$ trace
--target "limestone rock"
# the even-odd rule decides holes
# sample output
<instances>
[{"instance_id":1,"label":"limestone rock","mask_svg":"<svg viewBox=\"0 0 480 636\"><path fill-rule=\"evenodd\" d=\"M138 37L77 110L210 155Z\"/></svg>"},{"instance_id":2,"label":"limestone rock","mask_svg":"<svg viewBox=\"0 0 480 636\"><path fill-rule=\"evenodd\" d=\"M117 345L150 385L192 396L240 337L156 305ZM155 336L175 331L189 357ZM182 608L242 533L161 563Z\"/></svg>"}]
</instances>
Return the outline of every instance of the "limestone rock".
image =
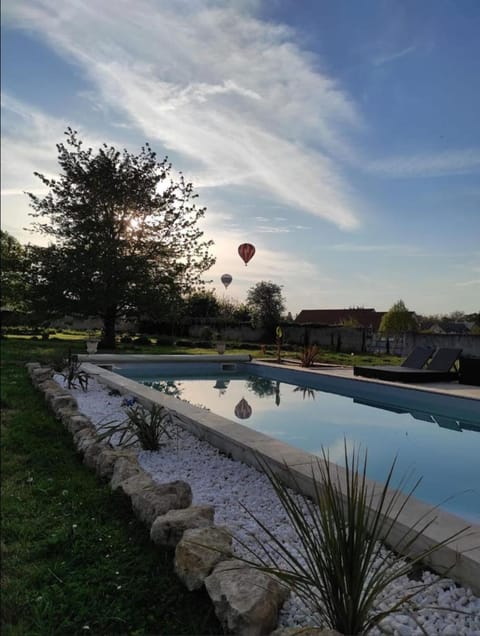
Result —
<instances>
[{"instance_id":1,"label":"limestone rock","mask_svg":"<svg viewBox=\"0 0 480 636\"><path fill-rule=\"evenodd\" d=\"M86 466L92 470L96 470L97 463L98 457L103 450L104 450L104 446L97 442L88 446L85 450L83 458L83 462Z\"/></svg>"},{"instance_id":2,"label":"limestone rock","mask_svg":"<svg viewBox=\"0 0 480 636\"><path fill-rule=\"evenodd\" d=\"M30 376L34 385L37 386L44 381L52 378L53 374L53 370L48 367L38 367L32 369Z\"/></svg>"},{"instance_id":3,"label":"limestone rock","mask_svg":"<svg viewBox=\"0 0 480 636\"><path fill-rule=\"evenodd\" d=\"M214 605L216 614L226 632L241 636L258 636L269 634L276 626L279 609L288 595L288 590L275 579L267 574L248 566L236 559L219 562L212 574L205 579L205 585L208 593Z\"/></svg>"},{"instance_id":4,"label":"limestone rock","mask_svg":"<svg viewBox=\"0 0 480 636\"><path fill-rule=\"evenodd\" d=\"M104 448L98 456L96 464L96 473L99 478L108 482L112 477L114 470L115 464L121 459L127 458L136 459L134 454L130 451L108 448Z\"/></svg>"},{"instance_id":5,"label":"limestone rock","mask_svg":"<svg viewBox=\"0 0 480 636\"><path fill-rule=\"evenodd\" d=\"M78 409L78 405L76 399L72 395L63 393L54 397L49 401L49 405L51 409L57 417L61 410L67 408L74 409Z\"/></svg>"},{"instance_id":6,"label":"limestone rock","mask_svg":"<svg viewBox=\"0 0 480 636\"><path fill-rule=\"evenodd\" d=\"M36 362L28 362L30 363L26 363L25 366L29 375L31 376L34 369L41 368L41 367L40 363Z\"/></svg>"},{"instance_id":7,"label":"limestone rock","mask_svg":"<svg viewBox=\"0 0 480 636\"><path fill-rule=\"evenodd\" d=\"M96 430L90 419L86 416L82 415L77 412L69 417L68 416L62 417L62 421L69 432L74 435L79 431L83 429L87 429L93 434L95 434Z\"/></svg>"},{"instance_id":8,"label":"limestone rock","mask_svg":"<svg viewBox=\"0 0 480 636\"><path fill-rule=\"evenodd\" d=\"M78 415L78 410L74 407L68 406L60 409L56 414L56 418L61 421L66 428L66 422L68 422L71 417Z\"/></svg>"},{"instance_id":9,"label":"limestone rock","mask_svg":"<svg viewBox=\"0 0 480 636\"><path fill-rule=\"evenodd\" d=\"M171 510L187 508L192 503L192 494L191 489L188 483L179 480L174 482L163 484L153 482L154 486L136 491L131 494L131 501L133 510L138 519L150 527L155 519Z\"/></svg>"},{"instance_id":10,"label":"limestone rock","mask_svg":"<svg viewBox=\"0 0 480 636\"><path fill-rule=\"evenodd\" d=\"M88 429L80 429L73 437L73 441L78 453L83 456L89 446L97 443L97 436Z\"/></svg>"},{"instance_id":11,"label":"limestone rock","mask_svg":"<svg viewBox=\"0 0 480 636\"><path fill-rule=\"evenodd\" d=\"M144 471L140 469L136 473L126 479L119 482L116 488L111 487L113 490L131 500L132 495L137 492L148 489L154 489L155 483L151 476L144 472Z\"/></svg>"},{"instance_id":12,"label":"limestone rock","mask_svg":"<svg viewBox=\"0 0 480 636\"><path fill-rule=\"evenodd\" d=\"M133 454L130 456L125 456L120 458L115 462L110 482L110 487L113 492L117 491L121 483L134 476L143 472L138 463L138 459Z\"/></svg>"},{"instance_id":13,"label":"limestone rock","mask_svg":"<svg viewBox=\"0 0 480 636\"><path fill-rule=\"evenodd\" d=\"M181 539L185 531L192 528L196 528L212 526L214 518L214 510L213 506L207 505L200 505L178 510L172 510L163 515L156 518L152 525L150 532L150 537L152 541L158 545L175 547Z\"/></svg>"},{"instance_id":14,"label":"limestone rock","mask_svg":"<svg viewBox=\"0 0 480 636\"><path fill-rule=\"evenodd\" d=\"M199 528L186 530L176 548L174 565L176 574L182 581L188 590L192 591L201 588L206 578L220 561L230 558L232 553L232 536L229 530L224 527L210 526L212 527Z\"/></svg>"}]
</instances>

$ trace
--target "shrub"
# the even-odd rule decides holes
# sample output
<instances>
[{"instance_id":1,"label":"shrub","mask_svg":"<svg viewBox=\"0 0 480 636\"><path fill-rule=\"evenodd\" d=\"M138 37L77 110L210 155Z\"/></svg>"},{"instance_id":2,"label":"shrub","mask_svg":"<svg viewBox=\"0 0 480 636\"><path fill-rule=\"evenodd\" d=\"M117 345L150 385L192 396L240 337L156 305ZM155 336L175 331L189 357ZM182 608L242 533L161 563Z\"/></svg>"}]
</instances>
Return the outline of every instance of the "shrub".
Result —
<instances>
[{"instance_id":1,"label":"shrub","mask_svg":"<svg viewBox=\"0 0 480 636\"><path fill-rule=\"evenodd\" d=\"M193 343L191 340L181 339L180 339L176 341L177 347L192 347Z\"/></svg>"},{"instance_id":2,"label":"shrub","mask_svg":"<svg viewBox=\"0 0 480 636\"><path fill-rule=\"evenodd\" d=\"M128 335L124 335L120 338L120 342L123 344L131 344L133 341L132 337L131 337Z\"/></svg>"},{"instance_id":3,"label":"shrub","mask_svg":"<svg viewBox=\"0 0 480 636\"><path fill-rule=\"evenodd\" d=\"M150 338L145 335L141 335L136 338L133 341L134 344L144 346L149 346L152 344Z\"/></svg>"},{"instance_id":4,"label":"shrub","mask_svg":"<svg viewBox=\"0 0 480 636\"><path fill-rule=\"evenodd\" d=\"M156 337L156 344L159 346L173 346L175 343L175 338L171 336L165 335L161 335Z\"/></svg>"}]
</instances>

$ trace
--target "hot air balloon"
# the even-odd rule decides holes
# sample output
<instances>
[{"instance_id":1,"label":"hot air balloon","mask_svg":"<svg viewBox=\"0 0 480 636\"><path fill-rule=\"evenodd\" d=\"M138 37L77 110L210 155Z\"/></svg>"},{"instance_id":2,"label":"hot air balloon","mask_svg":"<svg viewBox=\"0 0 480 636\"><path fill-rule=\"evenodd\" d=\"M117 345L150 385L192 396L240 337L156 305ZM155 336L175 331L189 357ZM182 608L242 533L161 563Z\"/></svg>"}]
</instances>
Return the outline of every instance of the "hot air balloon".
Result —
<instances>
[{"instance_id":1,"label":"hot air balloon","mask_svg":"<svg viewBox=\"0 0 480 636\"><path fill-rule=\"evenodd\" d=\"M247 419L251 416L252 412L252 408L243 397L236 406L234 410L235 415L240 419Z\"/></svg>"},{"instance_id":2,"label":"hot air balloon","mask_svg":"<svg viewBox=\"0 0 480 636\"><path fill-rule=\"evenodd\" d=\"M229 274L223 274L221 277L221 282L224 284L225 288L228 288L232 281L233 280L231 275Z\"/></svg>"},{"instance_id":3,"label":"hot air balloon","mask_svg":"<svg viewBox=\"0 0 480 636\"><path fill-rule=\"evenodd\" d=\"M255 252L255 248L252 244L248 243L243 243L245 244L241 244L238 248L238 252L240 256L244 261L246 266L253 256L254 256Z\"/></svg>"}]
</instances>

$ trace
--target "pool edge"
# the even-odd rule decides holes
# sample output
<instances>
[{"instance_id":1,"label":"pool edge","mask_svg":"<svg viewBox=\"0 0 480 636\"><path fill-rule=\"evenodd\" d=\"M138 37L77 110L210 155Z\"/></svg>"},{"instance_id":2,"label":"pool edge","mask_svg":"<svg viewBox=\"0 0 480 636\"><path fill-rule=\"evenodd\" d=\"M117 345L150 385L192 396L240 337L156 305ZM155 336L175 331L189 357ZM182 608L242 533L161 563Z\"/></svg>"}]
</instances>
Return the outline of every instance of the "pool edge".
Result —
<instances>
[{"instance_id":1,"label":"pool edge","mask_svg":"<svg viewBox=\"0 0 480 636\"><path fill-rule=\"evenodd\" d=\"M157 391L85 360L83 366L90 375L94 376L103 384L134 396L147 407L153 403L164 405L177 415L183 426L197 436L238 460L260 469L259 458L288 485L293 486L286 466L288 466L301 492L310 496L314 493L312 473L319 457L290 446L280 441L204 409ZM431 519L431 524L420 536L413 547L417 553L440 543L463 528L470 527L468 534L457 538L454 542L435 551L424 564L441 574L446 574L462 584L470 586L475 593L480 594L480 524L470 524L462 518L429 505L412 497L394 524L392 538L395 545L422 516L424 524ZM219 355L214 359L227 360L232 358ZM369 484L373 487L379 483L368 479ZM345 469L338 467L339 475Z\"/></svg>"}]
</instances>

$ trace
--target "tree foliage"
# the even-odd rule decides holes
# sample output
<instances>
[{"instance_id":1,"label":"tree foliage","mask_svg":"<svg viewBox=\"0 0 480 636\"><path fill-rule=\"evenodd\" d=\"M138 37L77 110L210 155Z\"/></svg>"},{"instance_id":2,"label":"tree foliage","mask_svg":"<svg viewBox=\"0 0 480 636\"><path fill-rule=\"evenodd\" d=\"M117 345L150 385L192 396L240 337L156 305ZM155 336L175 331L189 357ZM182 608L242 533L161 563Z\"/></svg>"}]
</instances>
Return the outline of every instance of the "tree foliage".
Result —
<instances>
[{"instance_id":1,"label":"tree foliage","mask_svg":"<svg viewBox=\"0 0 480 636\"><path fill-rule=\"evenodd\" d=\"M192 200L196 198L191 183L186 183L182 174L174 182L171 165L165 159L159 162L147 143L138 155L103 145L96 153L92 148L84 149L77 132L69 128L66 132L66 143L57 144L60 177L54 179L35 173L50 192L42 198L29 193L36 229L54 240L48 248L35 248L32 252L32 280L35 302L53 312L102 317L104 324L104 338L107 346L114 346L115 322L119 316L165 317L174 312L184 295L203 286L202 276L215 261L209 252L212 242L204 239L198 224L206 209L196 207Z\"/></svg>"},{"instance_id":2,"label":"tree foliage","mask_svg":"<svg viewBox=\"0 0 480 636\"><path fill-rule=\"evenodd\" d=\"M2 308L20 311L24 310L26 306L26 292L27 290L25 272L26 266L26 251L24 246L13 236L6 231L0 230L1 244L1 296Z\"/></svg>"},{"instance_id":3,"label":"tree foliage","mask_svg":"<svg viewBox=\"0 0 480 636\"><path fill-rule=\"evenodd\" d=\"M273 339L276 327L280 321L285 308L285 300L282 295L282 287L270 281L261 281L251 288L247 294L247 304L253 320L254 325L264 328L268 335Z\"/></svg>"},{"instance_id":4,"label":"tree foliage","mask_svg":"<svg viewBox=\"0 0 480 636\"><path fill-rule=\"evenodd\" d=\"M217 318L220 312L220 305L218 299L213 291L203 291L203 290L194 293L187 299L185 311L187 317L195 319L196 318Z\"/></svg>"},{"instance_id":5,"label":"tree foliage","mask_svg":"<svg viewBox=\"0 0 480 636\"><path fill-rule=\"evenodd\" d=\"M413 312L409 311L402 300L400 300L395 303L383 317L380 326L379 331L388 334L397 335L411 331L416 331L417 325Z\"/></svg>"}]
</instances>

